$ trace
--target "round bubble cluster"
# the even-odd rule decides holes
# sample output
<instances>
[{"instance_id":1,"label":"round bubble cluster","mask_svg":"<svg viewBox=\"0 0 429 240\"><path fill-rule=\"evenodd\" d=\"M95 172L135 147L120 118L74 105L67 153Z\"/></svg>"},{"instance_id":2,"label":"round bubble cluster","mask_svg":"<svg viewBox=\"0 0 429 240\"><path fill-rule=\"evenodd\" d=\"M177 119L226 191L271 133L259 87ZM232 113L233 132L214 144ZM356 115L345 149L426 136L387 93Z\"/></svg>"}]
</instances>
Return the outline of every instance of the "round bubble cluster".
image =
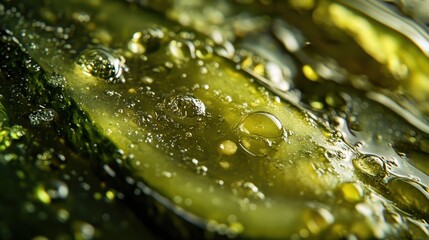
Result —
<instances>
[{"instance_id":1,"label":"round bubble cluster","mask_svg":"<svg viewBox=\"0 0 429 240\"><path fill-rule=\"evenodd\" d=\"M84 72L91 75L105 80L110 83L124 83L125 79L123 75L125 68L125 60L121 57L116 56L109 50L105 48L97 47L92 47L94 48L89 48L83 51L78 58L77 62L83 68Z\"/></svg>"}]
</instances>

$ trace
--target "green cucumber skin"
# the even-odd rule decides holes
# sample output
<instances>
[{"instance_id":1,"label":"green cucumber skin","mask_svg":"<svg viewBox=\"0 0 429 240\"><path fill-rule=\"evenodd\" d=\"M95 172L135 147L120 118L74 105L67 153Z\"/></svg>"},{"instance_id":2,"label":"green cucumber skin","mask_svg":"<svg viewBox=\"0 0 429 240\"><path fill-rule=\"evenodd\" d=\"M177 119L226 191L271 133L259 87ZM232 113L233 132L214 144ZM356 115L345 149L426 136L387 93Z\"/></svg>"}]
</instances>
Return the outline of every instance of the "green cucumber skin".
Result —
<instances>
[{"instance_id":1,"label":"green cucumber skin","mask_svg":"<svg viewBox=\"0 0 429 240\"><path fill-rule=\"evenodd\" d=\"M89 154L84 152L85 146L79 149L64 141L63 135L59 134L66 127L63 123L67 121L65 117L72 117L76 118L76 114L69 114L70 106L74 104L59 96L60 90L53 88L41 88L48 77L44 70L29 56L10 31L3 28L0 32L0 59L8 59L0 65L0 87L1 101L8 116L7 121L0 122L2 126L21 126L26 134L15 141L4 151L0 151L0 181L3 189L0 195L0 239L32 239L39 236L51 239L78 239L82 237L77 229L77 224L86 223L91 225L96 229L92 239L116 239L123 237L131 239L160 239L145 225L118 199L108 200L102 195L102 199L95 199L93 194L103 194L107 191L106 187L101 186L101 180L92 173L95 166ZM41 202L35 194L35 189L53 180L64 182L68 188L68 196L63 200L53 200L48 204ZM30 124L29 114L38 109L40 105L49 108L57 107L57 118L51 122L35 125ZM37 164L37 155L47 151L64 156L67 162L61 163L54 162L46 168L41 169ZM69 212L69 217L60 221L57 216L59 210ZM91 186L90 190L85 190L81 187L80 176ZM76 137L76 131L69 131L71 137ZM14 160L5 160L10 155L15 156ZM109 220L103 220L102 216L107 213ZM29 68L30 61L33 67Z\"/></svg>"}]
</instances>

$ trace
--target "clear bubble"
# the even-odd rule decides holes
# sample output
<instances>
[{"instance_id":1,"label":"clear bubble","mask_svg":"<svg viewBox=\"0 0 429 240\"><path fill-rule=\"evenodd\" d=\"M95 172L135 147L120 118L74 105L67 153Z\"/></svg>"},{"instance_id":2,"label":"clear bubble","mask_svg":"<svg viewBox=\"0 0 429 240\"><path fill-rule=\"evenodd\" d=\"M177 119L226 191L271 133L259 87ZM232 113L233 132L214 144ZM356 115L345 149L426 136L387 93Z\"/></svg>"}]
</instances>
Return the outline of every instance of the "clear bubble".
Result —
<instances>
[{"instance_id":1,"label":"clear bubble","mask_svg":"<svg viewBox=\"0 0 429 240\"><path fill-rule=\"evenodd\" d=\"M239 137L239 144L245 151L254 156L260 157L264 157L274 150L279 142L285 137L285 132L282 125L280 120L272 114L267 112L254 112L244 117L241 121L236 127L236 131Z\"/></svg>"},{"instance_id":2,"label":"clear bubble","mask_svg":"<svg viewBox=\"0 0 429 240\"><path fill-rule=\"evenodd\" d=\"M79 56L77 62L82 67L84 72L91 75L105 80L110 83L124 83L125 79L123 75L124 71L126 71L125 60L123 57L114 55L109 49L99 47L92 47L84 50Z\"/></svg>"},{"instance_id":3,"label":"clear bubble","mask_svg":"<svg viewBox=\"0 0 429 240\"><path fill-rule=\"evenodd\" d=\"M429 212L429 193L427 187L420 183L403 178L394 178L387 183L386 186L391 196L398 205L406 210L411 211L415 211L428 216Z\"/></svg>"},{"instance_id":4,"label":"clear bubble","mask_svg":"<svg viewBox=\"0 0 429 240\"><path fill-rule=\"evenodd\" d=\"M196 56L200 59L207 59L213 56L213 50L211 46L207 45L201 45L203 46L199 46L196 50Z\"/></svg>"},{"instance_id":5,"label":"clear bubble","mask_svg":"<svg viewBox=\"0 0 429 240\"><path fill-rule=\"evenodd\" d=\"M308 229L312 234L316 235L326 229L332 224L333 224L335 219L333 215L329 210L324 207L318 207L320 208L312 209L308 209L305 211L303 215L303 219Z\"/></svg>"},{"instance_id":6,"label":"clear bubble","mask_svg":"<svg viewBox=\"0 0 429 240\"><path fill-rule=\"evenodd\" d=\"M386 176L385 165L383 160L379 157L371 155L367 155L353 160L353 164L355 168L358 172L362 174L366 177L374 178L376 180L380 180Z\"/></svg>"},{"instance_id":7,"label":"clear bubble","mask_svg":"<svg viewBox=\"0 0 429 240\"><path fill-rule=\"evenodd\" d=\"M191 41L187 40L174 40L170 41L168 49L169 49L169 53L174 57L179 60L183 60L194 59L196 58L196 50L195 46Z\"/></svg>"},{"instance_id":8,"label":"clear bubble","mask_svg":"<svg viewBox=\"0 0 429 240\"><path fill-rule=\"evenodd\" d=\"M236 153L237 149L237 144L234 142L230 140L226 140L222 142L221 142L218 147L218 152L221 154L228 156L234 155Z\"/></svg>"},{"instance_id":9,"label":"clear bubble","mask_svg":"<svg viewBox=\"0 0 429 240\"><path fill-rule=\"evenodd\" d=\"M137 54L150 53L154 52L158 50L162 42L166 37L165 30L160 28L148 28L141 31L137 32L134 33L131 39L128 43L128 48L132 53Z\"/></svg>"}]
</instances>

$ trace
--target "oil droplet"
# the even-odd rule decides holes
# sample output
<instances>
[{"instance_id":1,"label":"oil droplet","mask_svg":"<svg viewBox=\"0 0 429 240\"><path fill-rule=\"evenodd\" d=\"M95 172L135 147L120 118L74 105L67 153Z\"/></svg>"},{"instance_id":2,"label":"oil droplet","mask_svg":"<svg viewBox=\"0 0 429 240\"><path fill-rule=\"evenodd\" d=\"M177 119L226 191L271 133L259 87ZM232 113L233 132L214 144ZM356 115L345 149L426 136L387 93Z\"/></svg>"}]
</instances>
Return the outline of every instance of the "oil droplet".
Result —
<instances>
[{"instance_id":1,"label":"oil droplet","mask_svg":"<svg viewBox=\"0 0 429 240\"><path fill-rule=\"evenodd\" d=\"M360 186L355 183L343 183L340 188L341 194L344 200L351 203L356 203L362 200L363 196L363 190Z\"/></svg>"},{"instance_id":2,"label":"oil droplet","mask_svg":"<svg viewBox=\"0 0 429 240\"><path fill-rule=\"evenodd\" d=\"M385 165L382 159L379 157L371 155L367 155L353 160L353 164L356 170L360 173L367 177L373 178L375 180L380 180L386 176Z\"/></svg>"},{"instance_id":3,"label":"oil droplet","mask_svg":"<svg viewBox=\"0 0 429 240\"><path fill-rule=\"evenodd\" d=\"M158 28L150 28L146 29L142 30L144 31L135 32L132 37L130 41L128 43L128 48L132 53L137 54L149 53L154 52L159 49L160 46L162 42L165 38L165 30Z\"/></svg>"},{"instance_id":4,"label":"oil droplet","mask_svg":"<svg viewBox=\"0 0 429 240\"><path fill-rule=\"evenodd\" d=\"M124 83L125 79L123 75L124 71L126 70L125 61L123 57L116 56L109 50L105 48L99 47L91 47L83 51L78 58L77 63L83 68L84 72L91 75L105 80L110 83Z\"/></svg>"},{"instance_id":5,"label":"oil droplet","mask_svg":"<svg viewBox=\"0 0 429 240\"><path fill-rule=\"evenodd\" d=\"M260 157L264 157L274 150L278 142L285 136L285 132L282 125L280 121L277 117L270 113L266 112L255 112L250 114L243 118L236 128L239 136L239 144L245 151L254 156Z\"/></svg>"},{"instance_id":6,"label":"oil droplet","mask_svg":"<svg viewBox=\"0 0 429 240\"><path fill-rule=\"evenodd\" d=\"M225 155L230 156L235 154L237 150L237 146L236 143L230 140L224 140L218 147L218 152L221 154Z\"/></svg>"},{"instance_id":7,"label":"oil droplet","mask_svg":"<svg viewBox=\"0 0 429 240\"><path fill-rule=\"evenodd\" d=\"M189 58L193 59L196 57L195 52L196 50L194 45L191 41L185 40L174 40L170 41L168 49L169 49L169 53L174 57L179 60L188 60Z\"/></svg>"},{"instance_id":8,"label":"oil droplet","mask_svg":"<svg viewBox=\"0 0 429 240\"><path fill-rule=\"evenodd\" d=\"M407 210L418 212L427 216L429 215L429 193L427 188L421 184L407 179L399 178L394 178L387 183L386 186L391 196L395 201L399 205Z\"/></svg>"},{"instance_id":9,"label":"oil droplet","mask_svg":"<svg viewBox=\"0 0 429 240\"><path fill-rule=\"evenodd\" d=\"M319 78L318 74L316 72L312 67L308 65L304 65L302 69L303 74L310 80L313 81L317 81Z\"/></svg>"},{"instance_id":10,"label":"oil droplet","mask_svg":"<svg viewBox=\"0 0 429 240\"><path fill-rule=\"evenodd\" d=\"M318 234L329 227L333 222L334 224L334 217L330 211L325 208L319 207L321 208L313 209L308 209L303 215L303 219L309 231L313 234Z\"/></svg>"}]
</instances>

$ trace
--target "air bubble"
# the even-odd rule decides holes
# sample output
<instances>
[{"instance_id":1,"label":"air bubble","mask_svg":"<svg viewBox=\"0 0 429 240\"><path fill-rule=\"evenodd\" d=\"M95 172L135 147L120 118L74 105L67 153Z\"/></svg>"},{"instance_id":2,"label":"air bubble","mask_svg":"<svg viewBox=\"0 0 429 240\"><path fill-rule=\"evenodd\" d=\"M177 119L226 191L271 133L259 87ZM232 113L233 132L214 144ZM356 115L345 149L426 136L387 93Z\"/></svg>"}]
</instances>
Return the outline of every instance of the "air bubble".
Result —
<instances>
[{"instance_id":1,"label":"air bubble","mask_svg":"<svg viewBox=\"0 0 429 240\"><path fill-rule=\"evenodd\" d=\"M277 117L270 113L266 112L255 112L250 114L243 118L239 124L237 125L236 130L239 136L239 143L242 148L247 152L253 156L264 157L274 150L276 146L285 135L285 132L282 125L280 121Z\"/></svg>"},{"instance_id":2,"label":"air bubble","mask_svg":"<svg viewBox=\"0 0 429 240\"><path fill-rule=\"evenodd\" d=\"M226 140L219 144L218 148L218 152L221 154L228 156L234 155L235 154L237 150L237 146L236 143L230 140Z\"/></svg>"},{"instance_id":3,"label":"air bubble","mask_svg":"<svg viewBox=\"0 0 429 240\"><path fill-rule=\"evenodd\" d=\"M125 79L123 75L124 71L126 71L125 60L123 57L112 54L110 50L100 47L93 47L85 50L81 53L77 60L78 64L82 67L84 72L91 75L105 80L110 83L124 83Z\"/></svg>"},{"instance_id":4,"label":"air bubble","mask_svg":"<svg viewBox=\"0 0 429 240\"><path fill-rule=\"evenodd\" d=\"M196 56L200 59L207 59L213 56L213 50L211 46L206 45L202 45L196 49Z\"/></svg>"},{"instance_id":5,"label":"air bubble","mask_svg":"<svg viewBox=\"0 0 429 240\"><path fill-rule=\"evenodd\" d=\"M185 60L194 59L196 56L196 51L195 46L191 41L185 40L174 40L170 41L168 49L169 49L169 53L174 57L179 60Z\"/></svg>"},{"instance_id":6,"label":"air bubble","mask_svg":"<svg viewBox=\"0 0 429 240\"><path fill-rule=\"evenodd\" d=\"M180 123L193 125L202 120L206 115L206 108L204 103L198 98L191 95L185 94L178 94L168 98L164 101L163 110L167 115L167 116Z\"/></svg>"},{"instance_id":7,"label":"air bubble","mask_svg":"<svg viewBox=\"0 0 429 240\"><path fill-rule=\"evenodd\" d=\"M204 176L207 174L208 170L208 168L206 166L202 165L201 166L197 166L196 170L197 174Z\"/></svg>"},{"instance_id":8,"label":"air bubble","mask_svg":"<svg viewBox=\"0 0 429 240\"><path fill-rule=\"evenodd\" d=\"M158 50L162 42L165 38L165 30L157 28L150 28L137 32L134 33L131 39L128 43L128 48L132 53L136 54L151 53Z\"/></svg>"},{"instance_id":9,"label":"air bubble","mask_svg":"<svg viewBox=\"0 0 429 240\"><path fill-rule=\"evenodd\" d=\"M40 125L41 123L45 123L53 121L56 114L55 110L43 108L38 110L37 110L29 115L30 123L33 125Z\"/></svg>"},{"instance_id":10,"label":"air bubble","mask_svg":"<svg viewBox=\"0 0 429 240\"><path fill-rule=\"evenodd\" d=\"M232 184L232 188L233 194L234 194L240 197L245 198L257 200L264 200L265 196L254 183L247 181L237 181Z\"/></svg>"},{"instance_id":11,"label":"air bubble","mask_svg":"<svg viewBox=\"0 0 429 240\"><path fill-rule=\"evenodd\" d=\"M374 178L376 180L380 180L386 176L385 165L382 159L379 157L371 155L367 155L353 160L353 164L355 168L358 172L362 174L366 177Z\"/></svg>"},{"instance_id":12,"label":"air bubble","mask_svg":"<svg viewBox=\"0 0 429 240\"><path fill-rule=\"evenodd\" d=\"M316 235L318 234L329 227L330 225L334 223L334 217L330 211L323 207L319 207L321 208L313 209L308 209L303 215L303 219L306 224L308 229L312 234Z\"/></svg>"},{"instance_id":13,"label":"air bubble","mask_svg":"<svg viewBox=\"0 0 429 240\"><path fill-rule=\"evenodd\" d=\"M419 212L427 216L429 215L429 193L427 188L421 184L417 182L402 178L394 178L387 183L386 186L389 191L391 196L395 201L399 205L407 210Z\"/></svg>"},{"instance_id":14,"label":"air bubble","mask_svg":"<svg viewBox=\"0 0 429 240\"><path fill-rule=\"evenodd\" d=\"M66 80L64 76L57 73L53 73L49 75L47 80L48 80L49 83L55 87L64 87L66 84Z\"/></svg>"}]
</instances>

